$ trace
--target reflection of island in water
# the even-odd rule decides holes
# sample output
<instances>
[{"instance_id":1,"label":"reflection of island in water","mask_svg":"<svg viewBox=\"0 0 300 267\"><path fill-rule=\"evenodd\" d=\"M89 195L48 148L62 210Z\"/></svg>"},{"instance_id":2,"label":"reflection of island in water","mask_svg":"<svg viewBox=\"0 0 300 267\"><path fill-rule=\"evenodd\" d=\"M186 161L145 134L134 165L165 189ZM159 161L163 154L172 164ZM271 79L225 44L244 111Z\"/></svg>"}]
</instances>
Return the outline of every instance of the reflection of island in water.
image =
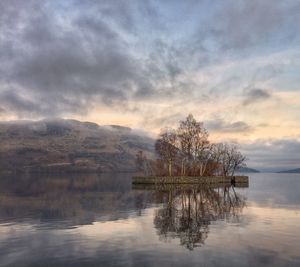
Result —
<instances>
[{"instance_id":1,"label":"reflection of island in water","mask_svg":"<svg viewBox=\"0 0 300 267\"><path fill-rule=\"evenodd\" d=\"M215 188L202 185L202 186L193 185L195 186L170 188L163 191L156 191L157 196L162 200L163 206L155 211L154 224L161 239L166 241L170 239L179 239L181 245L191 250L204 244L209 232L209 226L213 221L222 220L234 222L239 222L239 217L245 204L245 199L242 195L238 194L233 186L221 187Z\"/></svg>"},{"instance_id":2,"label":"reflection of island in water","mask_svg":"<svg viewBox=\"0 0 300 267\"><path fill-rule=\"evenodd\" d=\"M0 223L21 223L25 222L35 227L49 227L53 229L73 228L82 225L91 224L98 221L111 221L128 218L134 216L141 216L142 211L150 207L153 208L153 222L159 236L162 240L179 239L181 244L190 250L203 244L209 232L209 226L213 221L222 220L237 222L245 204L245 199L231 186L210 187L195 185L164 185L160 187L155 186L136 185L132 187L130 174L113 174L101 176L94 174L70 176L55 176L43 177L39 176L13 177L0 177Z\"/></svg>"}]
</instances>

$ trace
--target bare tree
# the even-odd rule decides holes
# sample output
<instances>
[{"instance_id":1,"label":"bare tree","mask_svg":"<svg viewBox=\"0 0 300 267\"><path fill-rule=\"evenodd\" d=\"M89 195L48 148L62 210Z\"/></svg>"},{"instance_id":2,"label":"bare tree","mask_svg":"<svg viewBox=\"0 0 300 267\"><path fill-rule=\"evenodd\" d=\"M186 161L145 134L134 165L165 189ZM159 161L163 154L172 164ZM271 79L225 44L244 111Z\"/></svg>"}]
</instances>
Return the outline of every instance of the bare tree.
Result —
<instances>
[{"instance_id":1,"label":"bare tree","mask_svg":"<svg viewBox=\"0 0 300 267\"><path fill-rule=\"evenodd\" d=\"M171 129L166 129L160 134L160 138L156 141L155 145L155 149L158 154L162 160L166 162L168 166L168 170L169 176L172 176L172 166L175 161L177 156L179 152L179 150L176 146L177 142L177 135L175 131Z\"/></svg>"},{"instance_id":2,"label":"bare tree","mask_svg":"<svg viewBox=\"0 0 300 267\"><path fill-rule=\"evenodd\" d=\"M197 153L197 159L200 165L199 171L199 175L202 176L203 176L206 170L206 169L208 162L212 160L213 156L213 152L212 147L213 149L213 144L209 144L208 140L207 143L205 143L202 145Z\"/></svg>"},{"instance_id":3,"label":"bare tree","mask_svg":"<svg viewBox=\"0 0 300 267\"><path fill-rule=\"evenodd\" d=\"M220 160L220 164L221 162L223 172L223 176L229 176L229 175L233 176L236 170L240 167L245 166L245 163L246 157L241 154L238 150L238 148L235 144L221 143L223 144L219 144Z\"/></svg>"},{"instance_id":4,"label":"bare tree","mask_svg":"<svg viewBox=\"0 0 300 267\"><path fill-rule=\"evenodd\" d=\"M169 129L164 130L155 144L155 149L160 158L158 162L160 166L160 173L167 173L171 176L174 172L176 174L192 176L194 175L199 176L205 175L208 164L209 166L209 175L214 175L233 176L236 170L242 166L245 166L245 162L246 158L238 151L238 147L236 145L227 143L221 143L213 144L208 141L208 132L204 127L202 122L198 122L191 113L184 121L180 121L179 127L175 130Z\"/></svg>"},{"instance_id":5,"label":"bare tree","mask_svg":"<svg viewBox=\"0 0 300 267\"><path fill-rule=\"evenodd\" d=\"M233 176L236 170L242 167L246 167L246 162L245 164L246 158L245 156L240 153L242 152L237 151L237 149L236 148L233 152L233 161L231 169L231 176Z\"/></svg>"},{"instance_id":6,"label":"bare tree","mask_svg":"<svg viewBox=\"0 0 300 267\"><path fill-rule=\"evenodd\" d=\"M200 170L201 176L203 173L203 164L204 160L203 158L209 145L208 134L207 130L203 127L203 123L198 121L194 118L192 114L189 114L185 120L181 121L179 127L177 131L182 155L185 155L182 158L182 168L184 168L186 162L196 162L200 163Z\"/></svg>"},{"instance_id":7,"label":"bare tree","mask_svg":"<svg viewBox=\"0 0 300 267\"><path fill-rule=\"evenodd\" d=\"M216 175L219 175L222 170L222 165L221 160L223 152L223 148L224 144L222 143L218 143L216 144L212 144L211 149L211 161L214 162L214 166L215 166L213 173Z\"/></svg>"}]
</instances>

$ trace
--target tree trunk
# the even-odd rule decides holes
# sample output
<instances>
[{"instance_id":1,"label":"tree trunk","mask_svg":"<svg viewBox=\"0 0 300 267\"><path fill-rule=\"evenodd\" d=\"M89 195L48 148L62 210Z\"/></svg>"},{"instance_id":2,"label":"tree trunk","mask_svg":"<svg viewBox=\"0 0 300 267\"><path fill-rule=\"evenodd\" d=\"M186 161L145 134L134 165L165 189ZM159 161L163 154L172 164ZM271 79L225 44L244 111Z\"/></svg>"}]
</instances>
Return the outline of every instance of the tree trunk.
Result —
<instances>
[{"instance_id":1,"label":"tree trunk","mask_svg":"<svg viewBox=\"0 0 300 267\"><path fill-rule=\"evenodd\" d=\"M234 167L231 174L231 177L233 177L235 172L235 167Z\"/></svg>"},{"instance_id":2,"label":"tree trunk","mask_svg":"<svg viewBox=\"0 0 300 267\"><path fill-rule=\"evenodd\" d=\"M203 164L201 162L200 167L200 177L204 176L203 175Z\"/></svg>"},{"instance_id":3,"label":"tree trunk","mask_svg":"<svg viewBox=\"0 0 300 267\"><path fill-rule=\"evenodd\" d=\"M169 162L169 169L168 167L169 171L169 176L172 176L172 162Z\"/></svg>"},{"instance_id":4,"label":"tree trunk","mask_svg":"<svg viewBox=\"0 0 300 267\"><path fill-rule=\"evenodd\" d=\"M204 175L206 170L208 161L206 161L204 165L203 171L203 175Z\"/></svg>"}]
</instances>

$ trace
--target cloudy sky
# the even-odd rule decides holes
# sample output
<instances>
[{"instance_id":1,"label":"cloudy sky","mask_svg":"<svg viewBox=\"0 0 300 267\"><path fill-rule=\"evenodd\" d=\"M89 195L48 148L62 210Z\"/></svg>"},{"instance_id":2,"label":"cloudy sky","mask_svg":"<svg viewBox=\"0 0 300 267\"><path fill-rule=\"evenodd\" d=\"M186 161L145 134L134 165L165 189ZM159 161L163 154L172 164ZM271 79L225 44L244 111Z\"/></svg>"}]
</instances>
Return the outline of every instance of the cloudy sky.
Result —
<instances>
[{"instance_id":1,"label":"cloudy sky","mask_svg":"<svg viewBox=\"0 0 300 267\"><path fill-rule=\"evenodd\" d=\"M190 112L209 129L212 140L233 140L239 143L250 159L250 165L262 169L300 167L300 0L207 0L168 1L68 0L0 0L0 120L39 119L50 117L61 117L92 121L102 124L119 124L141 129L155 134L164 126L173 126Z\"/></svg>"}]
</instances>

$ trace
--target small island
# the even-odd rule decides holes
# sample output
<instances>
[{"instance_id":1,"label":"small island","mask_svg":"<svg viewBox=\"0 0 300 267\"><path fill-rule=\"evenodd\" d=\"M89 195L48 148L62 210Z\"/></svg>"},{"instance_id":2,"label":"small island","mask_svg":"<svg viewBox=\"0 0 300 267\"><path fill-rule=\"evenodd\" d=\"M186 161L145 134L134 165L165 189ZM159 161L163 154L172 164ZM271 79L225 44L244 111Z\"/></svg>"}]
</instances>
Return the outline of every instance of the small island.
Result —
<instances>
[{"instance_id":1,"label":"small island","mask_svg":"<svg viewBox=\"0 0 300 267\"><path fill-rule=\"evenodd\" d=\"M157 158L147 158L143 151L139 151L136 156L136 164L141 175L132 177L132 182L135 184L200 184L241 183L248 184L248 176L234 175L238 169L246 167L246 158L238 149L238 145L231 143L213 143L208 140L209 135L202 122L197 121L191 113L185 120L180 121L177 129L169 128L163 129L155 143L155 149Z\"/></svg>"}]
</instances>

